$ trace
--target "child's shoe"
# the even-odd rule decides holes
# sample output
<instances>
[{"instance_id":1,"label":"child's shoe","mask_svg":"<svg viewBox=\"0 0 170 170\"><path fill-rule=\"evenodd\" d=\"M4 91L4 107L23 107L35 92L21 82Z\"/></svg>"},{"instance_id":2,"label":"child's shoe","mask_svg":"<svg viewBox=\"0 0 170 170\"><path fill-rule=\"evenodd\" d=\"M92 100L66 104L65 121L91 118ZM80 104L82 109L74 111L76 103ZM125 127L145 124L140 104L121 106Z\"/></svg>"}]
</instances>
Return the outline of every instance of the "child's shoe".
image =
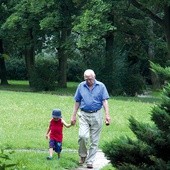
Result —
<instances>
[{"instance_id":1,"label":"child's shoe","mask_svg":"<svg viewBox=\"0 0 170 170\"><path fill-rule=\"evenodd\" d=\"M49 156L48 155L47 160L52 160L52 158L53 157Z\"/></svg>"}]
</instances>

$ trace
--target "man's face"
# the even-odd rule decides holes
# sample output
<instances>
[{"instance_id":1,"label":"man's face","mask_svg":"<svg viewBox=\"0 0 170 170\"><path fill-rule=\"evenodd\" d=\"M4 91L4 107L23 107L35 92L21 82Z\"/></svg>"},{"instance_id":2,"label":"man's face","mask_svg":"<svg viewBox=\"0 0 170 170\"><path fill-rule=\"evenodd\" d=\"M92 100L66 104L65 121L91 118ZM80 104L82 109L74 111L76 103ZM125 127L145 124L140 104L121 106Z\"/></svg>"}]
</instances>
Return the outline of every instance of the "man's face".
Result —
<instances>
[{"instance_id":1,"label":"man's face","mask_svg":"<svg viewBox=\"0 0 170 170\"><path fill-rule=\"evenodd\" d=\"M95 78L94 76L90 75L86 75L85 74L84 79L89 87L93 86Z\"/></svg>"}]
</instances>

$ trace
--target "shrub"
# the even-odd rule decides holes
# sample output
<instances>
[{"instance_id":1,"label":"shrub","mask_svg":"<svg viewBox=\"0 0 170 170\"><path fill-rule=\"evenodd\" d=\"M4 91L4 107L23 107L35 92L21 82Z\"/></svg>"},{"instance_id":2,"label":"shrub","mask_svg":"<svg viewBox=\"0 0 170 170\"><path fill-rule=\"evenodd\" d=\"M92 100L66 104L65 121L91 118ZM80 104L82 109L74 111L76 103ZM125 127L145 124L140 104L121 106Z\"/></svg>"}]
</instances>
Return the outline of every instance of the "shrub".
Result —
<instances>
[{"instance_id":1,"label":"shrub","mask_svg":"<svg viewBox=\"0 0 170 170\"><path fill-rule=\"evenodd\" d=\"M162 104L153 107L151 118L154 123L155 124L141 123L132 117L129 118L130 128L136 136L137 139L135 140L128 138L129 137L120 138L116 141L108 142L103 146L103 150L106 155L111 161L112 165L119 169L127 170L131 169L148 170L158 170L163 169L167 170L170 169L170 131L170 84L164 88L164 94L162 98Z\"/></svg>"},{"instance_id":2,"label":"shrub","mask_svg":"<svg viewBox=\"0 0 170 170\"><path fill-rule=\"evenodd\" d=\"M141 94L143 91L145 87L145 83L143 77L140 75L139 70L139 65L136 64L136 65L127 66L125 73L124 71L124 76L122 77L121 82L123 90L124 93L129 96L135 96L137 94Z\"/></svg>"},{"instance_id":3,"label":"shrub","mask_svg":"<svg viewBox=\"0 0 170 170\"><path fill-rule=\"evenodd\" d=\"M26 80L27 78L27 72L25 63L23 59L15 58L11 58L11 59L6 61L7 78L7 79L16 80Z\"/></svg>"},{"instance_id":4,"label":"shrub","mask_svg":"<svg viewBox=\"0 0 170 170\"><path fill-rule=\"evenodd\" d=\"M31 86L36 90L40 91L45 90L43 91L55 90L55 88L57 84L57 64L54 59L40 58L42 59L37 59L35 64L35 68L32 73L30 78Z\"/></svg>"},{"instance_id":5,"label":"shrub","mask_svg":"<svg viewBox=\"0 0 170 170\"><path fill-rule=\"evenodd\" d=\"M67 80L69 81L73 81L77 82L82 80L82 76L85 69L83 68L79 61L72 60L68 60L68 65L67 76Z\"/></svg>"}]
</instances>

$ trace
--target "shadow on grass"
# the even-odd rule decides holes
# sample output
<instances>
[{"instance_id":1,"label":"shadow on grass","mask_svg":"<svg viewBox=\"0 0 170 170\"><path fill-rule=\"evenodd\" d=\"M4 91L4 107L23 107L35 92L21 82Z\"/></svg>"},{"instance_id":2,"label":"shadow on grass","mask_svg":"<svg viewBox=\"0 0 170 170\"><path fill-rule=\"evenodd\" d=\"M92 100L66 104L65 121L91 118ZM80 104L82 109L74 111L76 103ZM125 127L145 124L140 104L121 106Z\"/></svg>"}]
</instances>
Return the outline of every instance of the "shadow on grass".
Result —
<instances>
[{"instance_id":1,"label":"shadow on grass","mask_svg":"<svg viewBox=\"0 0 170 170\"><path fill-rule=\"evenodd\" d=\"M29 85L14 84L11 84L7 85L0 85L0 90L9 91L24 92L33 92L33 91L29 86Z\"/></svg>"},{"instance_id":2,"label":"shadow on grass","mask_svg":"<svg viewBox=\"0 0 170 170\"><path fill-rule=\"evenodd\" d=\"M65 96L73 96L76 90L78 83L73 83L71 82L66 85L69 87L65 88L62 88L56 87L57 88L53 91L36 91L32 88L29 86L28 82L24 81L10 81L8 85L0 85L0 90L8 91L23 92L27 92L40 93L53 94Z\"/></svg>"},{"instance_id":3,"label":"shadow on grass","mask_svg":"<svg viewBox=\"0 0 170 170\"><path fill-rule=\"evenodd\" d=\"M30 87L28 81L20 81L10 80L9 83L9 85L0 85L0 90L10 91L23 92L30 92L39 93L52 94L64 96L74 96L77 86L79 83L72 82L68 82L67 84L67 88L56 88L56 90L54 91L36 91L31 88ZM118 96L111 96L112 99L124 101L133 101L137 102L152 103L156 103L156 104L161 102L161 97L160 95L155 97L154 95L145 95L147 96L143 95L145 96L136 97Z\"/></svg>"},{"instance_id":4,"label":"shadow on grass","mask_svg":"<svg viewBox=\"0 0 170 170\"><path fill-rule=\"evenodd\" d=\"M159 104L161 101L161 97L146 96L140 97L131 97L120 96L116 97L111 97L116 100L127 101L132 101L146 103L152 103Z\"/></svg>"}]
</instances>

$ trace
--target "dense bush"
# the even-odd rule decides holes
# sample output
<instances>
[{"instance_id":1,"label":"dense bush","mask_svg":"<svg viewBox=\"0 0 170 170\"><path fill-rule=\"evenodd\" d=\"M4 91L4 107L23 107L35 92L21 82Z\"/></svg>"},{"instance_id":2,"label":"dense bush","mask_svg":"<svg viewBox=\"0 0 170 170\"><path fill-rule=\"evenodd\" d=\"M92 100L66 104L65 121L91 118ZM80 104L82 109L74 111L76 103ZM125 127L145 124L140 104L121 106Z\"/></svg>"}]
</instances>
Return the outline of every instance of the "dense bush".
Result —
<instances>
[{"instance_id":1,"label":"dense bush","mask_svg":"<svg viewBox=\"0 0 170 170\"><path fill-rule=\"evenodd\" d=\"M142 76L140 74L128 73L130 74L126 74L126 76L125 76L123 81L122 84L124 94L128 96L134 96L138 94L141 94L143 91L145 86Z\"/></svg>"},{"instance_id":2,"label":"dense bush","mask_svg":"<svg viewBox=\"0 0 170 170\"><path fill-rule=\"evenodd\" d=\"M81 81L83 77L83 73L85 69L83 68L82 63L81 63L78 61L72 60L68 60L68 65L67 76L67 80L69 81L73 81L77 82Z\"/></svg>"},{"instance_id":3,"label":"dense bush","mask_svg":"<svg viewBox=\"0 0 170 170\"><path fill-rule=\"evenodd\" d=\"M32 75L30 79L31 85L35 90L42 91L42 90L44 91L55 90L55 89L57 85L57 64L55 60L53 59L43 58L39 59L39 57L36 61L35 65L35 69L33 71L31 75Z\"/></svg>"},{"instance_id":4,"label":"dense bush","mask_svg":"<svg viewBox=\"0 0 170 170\"><path fill-rule=\"evenodd\" d=\"M7 77L7 79L14 80L26 80L27 78L27 72L25 63L23 59L15 58L10 58L10 59L6 61Z\"/></svg>"},{"instance_id":5,"label":"dense bush","mask_svg":"<svg viewBox=\"0 0 170 170\"><path fill-rule=\"evenodd\" d=\"M154 123L152 124L145 123L141 123L132 117L129 120L131 129L136 136L136 140L128 138L129 137L120 138L116 141L106 143L103 147L104 152L111 162L113 166L120 170L130 170L128 169L135 170L169 170L170 168L170 111L170 83L164 90L164 94L162 98L162 104L158 105L153 108L151 118Z\"/></svg>"}]
</instances>

